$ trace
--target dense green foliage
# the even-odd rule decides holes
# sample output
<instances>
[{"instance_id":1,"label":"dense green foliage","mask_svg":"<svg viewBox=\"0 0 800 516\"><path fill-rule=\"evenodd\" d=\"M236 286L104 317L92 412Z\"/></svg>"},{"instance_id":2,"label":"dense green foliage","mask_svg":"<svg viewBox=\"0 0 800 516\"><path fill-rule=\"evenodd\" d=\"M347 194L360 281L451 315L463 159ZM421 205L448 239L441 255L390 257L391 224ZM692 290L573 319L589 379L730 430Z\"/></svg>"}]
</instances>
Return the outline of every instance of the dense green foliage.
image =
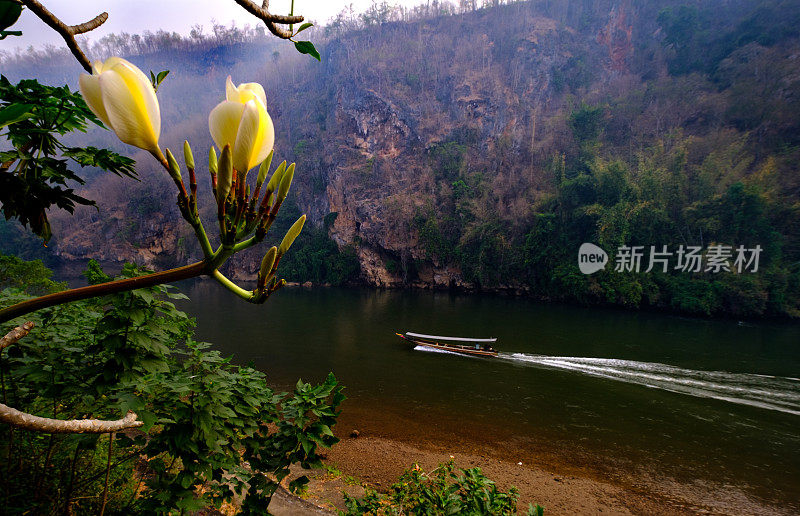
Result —
<instances>
[{"instance_id":1,"label":"dense green foliage","mask_svg":"<svg viewBox=\"0 0 800 516\"><path fill-rule=\"evenodd\" d=\"M67 286L63 283L51 281L52 271L46 268L40 260L30 261L24 261L14 256L0 255L0 291L8 288L22 290L33 295L43 295L62 290Z\"/></svg>"},{"instance_id":2,"label":"dense green foliage","mask_svg":"<svg viewBox=\"0 0 800 516\"><path fill-rule=\"evenodd\" d=\"M108 489L107 512L148 514L200 509L244 496L243 506L254 513L264 513L279 481L285 478L290 464L319 465L318 446L328 447L337 441L331 430L339 413L335 410L344 397L332 374L318 387L299 381L293 393L276 393L268 386L264 374L248 367L235 366L206 344L192 340L193 321L170 301L185 297L163 286L63 305L38 312L32 317L37 326L30 335L3 351L0 361L2 402L21 410L46 417L65 419L90 417L114 420L133 409L145 424L140 429L114 434L112 447L107 435L47 435L0 426L0 447L5 458L0 469L0 498L6 513L99 513L105 489ZM22 280L33 285L47 284L49 272L33 263ZM5 289L0 304L6 305L29 297L19 289ZM90 284L109 280L94 262L86 273ZM19 260L3 258L3 274L12 276ZM142 273L134 266L126 266L121 274L128 278ZM302 486L306 478L294 480L291 489ZM106 467L112 471L106 488ZM4 334L13 323L0 328Z\"/></svg>"},{"instance_id":3,"label":"dense green foliage","mask_svg":"<svg viewBox=\"0 0 800 516\"><path fill-rule=\"evenodd\" d=\"M671 4L659 11L657 22L663 36L657 42L647 39L646 22L633 23L635 51L631 48L626 66L632 69L618 90L602 85L603 62L588 52L554 74L556 91L566 96L568 109L563 112L566 135L546 153L528 215L505 217L500 210L517 196L509 188L525 186L521 180L504 187L520 170L506 155L521 161L543 159L526 153L525 144L495 139L494 162L487 163L484 142L463 136L468 127L456 127L447 139L428 148L430 166L437 185L434 198L416 211L413 222L428 258L436 264L456 264L466 280L482 288L507 286L525 289L540 298L640 307L651 306L698 314L765 315L800 316L800 212L797 165L800 154L800 82L792 55L796 55L800 7L791 2L738 2L722 14L720 4ZM707 247L711 245L762 247L758 273L674 271L675 257L668 272L645 272L650 245L675 252L682 244ZM609 253L611 265L590 277L578 272L577 251L583 242L594 242ZM614 271L615 254L622 245L643 246L645 252L641 273ZM638 10L641 18L655 6L645 2ZM636 55L653 55L651 62L637 62ZM657 68L661 59L668 64L668 74Z\"/></svg>"},{"instance_id":4,"label":"dense green foliage","mask_svg":"<svg viewBox=\"0 0 800 516\"><path fill-rule=\"evenodd\" d=\"M439 210L421 210L414 220L428 254L438 260L458 262L468 280L482 285L525 284L538 296L591 303L609 303L635 307L648 305L701 314L725 313L749 316L768 314L800 316L800 274L796 227L800 214L778 187L779 168L788 166L780 157L767 160L750 175L741 176L742 163L752 162L744 145L712 153L696 165L688 162L697 140L674 133L666 141L642 152L635 166L618 159L599 157L603 145L599 121L605 109L585 106L572 113L570 121L576 145L570 156L554 159L548 168L556 191L541 198L531 219L516 236L499 218L478 218L473 207L486 195L481 191L482 173L471 173L462 166L456 180L438 192ZM657 269L647 274L647 251L640 274L614 270L613 256L621 245L676 249L686 243L699 245L713 243L752 248L759 244L763 249L758 273L674 271L674 259L667 274ZM577 271L577 250L583 242L594 242L611 254L612 264L590 278ZM453 158L450 167L464 158Z\"/></svg>"},{"instance_id":5,"label":"dense green foliage","mask_svg":"<svg viewBox=\"0 0 800 516\"><path fill-rule=\"evenodd\" d=\"M512 486L507 493L499 490L493 481L486 477L479 468L457 469L452 458L449 462L441 464L434 470L426 473L417 465L403 473L385 496L368 488L362 499L345 495L345 502L348 510L347 515L371 514L378 515L408 515L412 514L441 515L459 514L464 515L512 515L517 513L518 490ZM539 506L530 508L528 514L541 516L543 509Z\"/></svg>"},{"instance_id":6,"label":"dense green foliage","mask_svg":"<svg viewBox=\"0 0 800 516\"><path fill-rule=\"evenodd\" d=\"M68 168L71 163L84 167L95 167L121 175L135 177L134 161L111 151L90 146L69 146L62 143L64 135L74 131L85 132L89 123L103 127L101 122L88 108L80 95L70 91L69 87L52 87L43 85L35 80L24 80L13 86L5 76L0 76L0 128L6 128L4 135L14 148L0 153L0 202L5 219L15 218L45 240L49 240L52 234L46 212L52 205L72 213L76 204L93 206L94 202L75 193L74 189L68 187L69 182L83 184L85 180Z\"/></svg>"}]
</instances>

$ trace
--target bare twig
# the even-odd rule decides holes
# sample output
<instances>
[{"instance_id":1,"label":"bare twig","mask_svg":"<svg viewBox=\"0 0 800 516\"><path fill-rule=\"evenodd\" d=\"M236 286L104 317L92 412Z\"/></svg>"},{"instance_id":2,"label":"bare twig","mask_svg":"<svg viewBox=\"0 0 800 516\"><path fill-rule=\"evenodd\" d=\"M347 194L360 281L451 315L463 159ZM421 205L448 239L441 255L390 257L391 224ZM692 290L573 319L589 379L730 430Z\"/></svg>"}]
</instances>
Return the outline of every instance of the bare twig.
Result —
<instances>
[{"instance_id":1,"label":"bare twig","mask_svg":"<svg viewBox=\"0 0 800 516\"><path fill-rule=\"evenodd\" d=\"M37 0L19 0L24 5L62 37L70 51L86 71L91 73L92 69L90 61L81 49L76 41L75 36L94 30L105 22L108 18L108 13L104 12L84 23L76 25L67 25ZM277 25L290 25L303 22L304 16L296 16L276 15L269 12L269 0L263 0L261 8L250 0L233 0L252 15L264 22L269 31L278 38L287 39L293 37L293 32L279 27Z\"/></svg>"},{"instance_id":2,"label":"bare twig","mask_svg":"<svg viewBox=\"0 0 800 516\"><path fill-rule=\"evenodd\" d=\"M137 420L137 415L130 410L122 419L111 421L93 419L75 420L60 420L40 417L25 413L0 403L0 422L5 423L18 428L46 433L90 433L95 434L115 432L123 430L142 426L143 422Z\"/></svg>"},{"instance_id":3,"label":"bare twig","mask_svg":"<svg viewBox=\"0 0 800 516\"><path fill-rule=\"evenodd\" d=\"M80 48L75 40L75 36L82 34L95 29L104 23L108 18L108 13L104 12L97 16L91 20L81 24L71 26L67 25L46 8L37 0L21 0L24 5L29 9L38 17L59 34L63 38L69 49L87 72L92 73L91 64L89 60Z\"/></svg>"},{"instance_id":4,"label":"bare twig","mask_svg":"<svg viewBox=\"0 0 800 516\"><path fill-rule=\"evenodd\" d=\"M233 0L251 14L264 22L270 32L274 35L282 39L289 39L293 34L291 31L277 27L276 24L280 24L287 25L300 23L304 21L304 16L288 16L271 14L268 10L269 1L265 0L260 7L249 0Z\"/></svg>"},{"instance_id":5,"label":"bare twig","mask_svg":"<svg viewBox=\"0 0 800 516\"><path fill-rule=\"evenodd\" d=\"M27 335L35 327L33 322L28 321L12 330L0 339L0 350L1 350L15 343Z\"/></svg>"}]
</instances>

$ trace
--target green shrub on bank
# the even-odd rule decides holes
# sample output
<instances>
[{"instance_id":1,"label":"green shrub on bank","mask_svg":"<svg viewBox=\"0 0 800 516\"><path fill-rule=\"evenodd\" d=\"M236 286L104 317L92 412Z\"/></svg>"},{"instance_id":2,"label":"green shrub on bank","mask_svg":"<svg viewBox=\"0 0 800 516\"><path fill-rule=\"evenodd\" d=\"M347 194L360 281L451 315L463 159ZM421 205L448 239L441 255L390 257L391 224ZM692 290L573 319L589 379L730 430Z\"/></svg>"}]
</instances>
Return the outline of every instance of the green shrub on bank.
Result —
<instances>
[{"instance_id":1,"label":"green shrub on bank","mask_svg":"<svg viewBox=\"0 0 800 516\"><path fill-rule=\"evenodd\" d=\"M511 515L517 512L518 490L513 486L506 492L499 490L494 482L483 474L480 468L457 469L452 459L430 472L426 473L417 465L403 473L397 483L393 484L386 495L382 495L371 489L367 489L365 494L361 499L344 494L347 509L346 516L367 514L382 515L404 515L408 514L443 515L457 514L464 515ZM538 506L529 508L528 514L539 516L543 515L543 507Z\"/></svg>"}]
</instances>

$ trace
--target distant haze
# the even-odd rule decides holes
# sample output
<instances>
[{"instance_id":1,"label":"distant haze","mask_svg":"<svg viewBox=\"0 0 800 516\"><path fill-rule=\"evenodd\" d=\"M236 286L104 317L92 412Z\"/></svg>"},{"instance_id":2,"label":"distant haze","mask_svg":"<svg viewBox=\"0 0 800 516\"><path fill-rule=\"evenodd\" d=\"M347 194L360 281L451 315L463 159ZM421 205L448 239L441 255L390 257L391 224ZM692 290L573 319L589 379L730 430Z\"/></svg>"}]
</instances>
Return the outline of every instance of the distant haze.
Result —
<instances>
[{"instance_id":1,"label":"distant haze","mask_svg":"<svg viewBox=\"0 0 800 516\"><path fill-rule=\"evenodd\" d=\"M259 22L232 0L97 0L76 2L72 0L45 0L43 4L66 23L71 25L86 22L105 10L109 15L108 21L99 28L90 33L90 38L95 40L111 33L141 33L147 30L155 32L160 29L187 34L193 25L200 24L210 29L212 22L229 25L233 22L240 26ZM26 10L13 29L23 31L23 36L6 38L0 45L0 50L10 50L16 47L26 48L31 45L39 47L49 44L65 46L59 36L31 13ZM325 24L343 10L351 6L357 12L364 11L372 4L372 0L295 0L295 12L310 21ZM270 4L270 11L276 14L288 14L291 0L273 0ZM409 7L423 2L419 0L398 0L389 3Z\"/></svg>"}]
</instances>

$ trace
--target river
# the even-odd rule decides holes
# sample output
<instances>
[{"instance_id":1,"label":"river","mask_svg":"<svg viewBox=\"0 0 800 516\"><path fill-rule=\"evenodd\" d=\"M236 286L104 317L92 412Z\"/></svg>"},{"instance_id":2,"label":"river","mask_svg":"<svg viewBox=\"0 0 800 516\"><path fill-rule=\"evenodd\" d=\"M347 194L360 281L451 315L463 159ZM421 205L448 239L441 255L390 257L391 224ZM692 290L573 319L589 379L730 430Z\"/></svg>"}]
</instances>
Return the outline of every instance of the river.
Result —
<instances>
[{"instance_id":1,"label":"river","mask_svg":"<svg viewBox=\"0 0 800 516\"><path fill-rule=\"evenodd\" d=\"M704 496L754 499L792 511L800 510L800 374L800 324L697 319L663 314L543 304L519 298L488 295L461 295L439 292L285 288L261 306L247 305L210 282L192 282L182 287L191 299L180 306L198 318L197 335L241 363L250 363L267 373L274 385L288 388L298 380L319 381L331 370L347 390L342 423L392 436L450 442L491 441L503 447L510 456L544 462L549 457L610 476L626 477L629 484L657 482L677 490L696 489ZM498 337L499 359L474 358L414 349L394 334L403 331L473 337Z\"/></svg>"}]
</instances>

